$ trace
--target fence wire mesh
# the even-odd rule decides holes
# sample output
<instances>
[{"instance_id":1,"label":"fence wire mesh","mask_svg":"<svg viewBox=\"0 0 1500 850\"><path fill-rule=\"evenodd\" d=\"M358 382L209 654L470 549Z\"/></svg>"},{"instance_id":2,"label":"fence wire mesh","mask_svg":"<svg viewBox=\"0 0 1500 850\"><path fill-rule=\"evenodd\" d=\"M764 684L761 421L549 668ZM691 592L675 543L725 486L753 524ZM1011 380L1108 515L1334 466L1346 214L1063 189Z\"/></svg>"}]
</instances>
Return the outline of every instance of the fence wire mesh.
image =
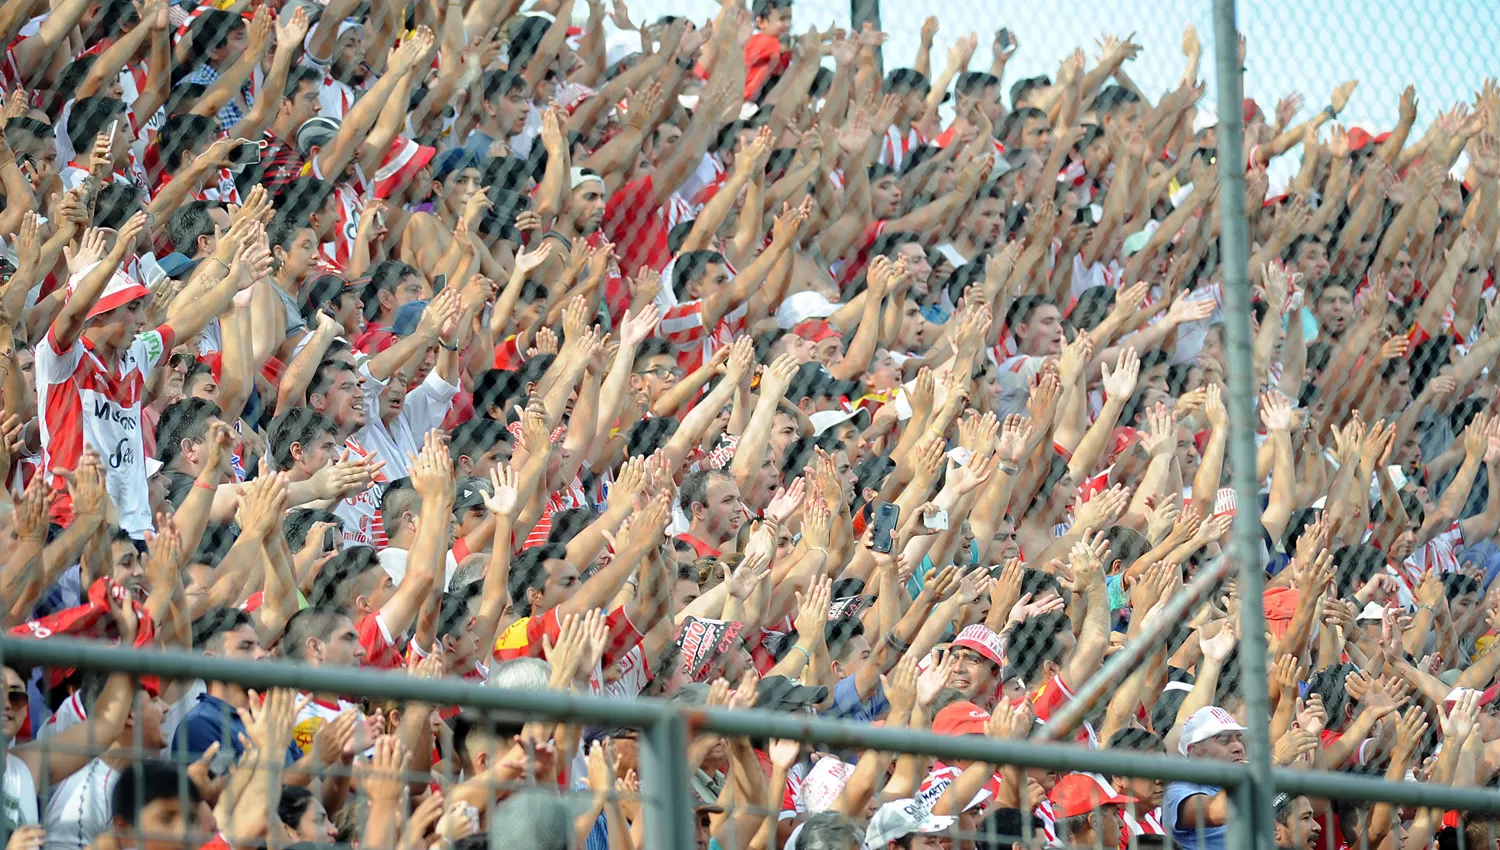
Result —
<instances>
[{"instance_id":1,"label":"fence wire mesh","mask_svg":"<svg viewBox=\"0 0 1500 850\"><path fill-rule=\"evenodd\" d=\"M1238 4L1238 44L1209 3L1059 0L1025 7L795 0L214 0L11 0L1 5L0 333L0 623L7 627L0 829L9 850L222 848L875 850L1097 848L1499 848L1500 697L1500 414L1494 409L1500 330L1490 316L1500 239L1500 88L1491 78L1500 11L1481 0ZM1243 71L1244 97L1222 98L1220 70ZM1232 548L1235 521L1254 526L1257 545ZM1243 123L1243 150L1219 147Z\"/></svg>"}]
</instances>

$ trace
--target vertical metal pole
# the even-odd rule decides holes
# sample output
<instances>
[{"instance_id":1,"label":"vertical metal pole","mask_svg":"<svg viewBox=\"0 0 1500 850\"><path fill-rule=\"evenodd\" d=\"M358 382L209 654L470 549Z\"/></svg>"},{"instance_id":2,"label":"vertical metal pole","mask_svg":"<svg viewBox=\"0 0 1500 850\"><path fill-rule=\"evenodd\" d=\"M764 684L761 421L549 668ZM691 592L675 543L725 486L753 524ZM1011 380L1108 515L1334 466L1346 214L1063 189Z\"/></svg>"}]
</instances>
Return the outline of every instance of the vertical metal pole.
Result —
<instances>
[{"instance_id":1,"label":"vertical metal pole","mask_svg":"<svg viewBox=\"0 0 1500 850\"><path fill-rule=\"evenodd\" d=\"M874 30L878 31L882 30L880 0L850 0L851 26L851 33L858 33L866 23L870 24ZM883 62L883 50L878 46L875 50L875 59L877 72L883 80L884 75Z\"/></svg>"},{"instance_id":2,"label":"vertical metal pole","mask_svg":"<svg viewBox=\"0 0 1500 850\"><path fill-rule=\"evenodd\" d=\"M1236 0L1213 0L1219 116L1217 128L1221 259L1225 305L1229 429L1228 452L1239 510L1234 525L1230 550L1239 568L1240 626L1239 655L1244 706L1245 741L1249 778L1247 795L1251 807L1237 816L1238 827L1252 832L1250 840L1268 849L1273 827L1271 804L1275 792L1271 778L1264 611L1263 607L1264 565L1260 556L1259 525L1255 508L1258 503L1254 414L1256 394L1249 321L1248 232L1246 217L1243 124L1243 72L1237 54Z\"/></svg>"},{"instance_id":3,"label":"vertical metal pole","mask_svg":"<svg viewBox=\"0 0 1500 850\"><path fill-rule=\"evenodd\" d=\"M685 756L688 749L688 738L685 720L678 711L667 707L657 722L647 731L646 772L643 777L644 806L647 813L647 827L651 846L660 850L689 850L696 846L696 827L691 786Z\"/></svg>"}]
</instances>

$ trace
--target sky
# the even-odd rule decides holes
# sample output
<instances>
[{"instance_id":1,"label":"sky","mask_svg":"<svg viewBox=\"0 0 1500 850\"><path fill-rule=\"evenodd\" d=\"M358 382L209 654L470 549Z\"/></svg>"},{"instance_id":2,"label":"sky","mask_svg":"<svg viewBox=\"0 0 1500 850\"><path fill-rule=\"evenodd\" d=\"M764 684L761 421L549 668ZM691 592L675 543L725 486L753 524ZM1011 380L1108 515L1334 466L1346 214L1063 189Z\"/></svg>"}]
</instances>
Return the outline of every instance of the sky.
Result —
<instances>
[{"instance_id":1,"label":"sky","mask_svg":"<svg viewBox=\"0 0 1500 850\"><path fill-rule=\"evenodd\" d=\"M1471 101L1485 74L1500 75L1495 45L1500 43L1500 4L1490 0L1241 0L1237 21L1248 42L1245 89L1269 113L1279 98L1296 90L1304 95L1303 118L1326 105L1333 87L1350 78L1361 80L1340 121L1380 132L1396 122L1401 90L1415 84L1419 101L1417 135L1439 113L1459 101ZM882 26L889 36L885 49L886 69L913 64L923 20L936 13L941 23L932 54L934 70L942 68L951 43L970 32L979 33L979 47L971 68L987 68L995 29L1008 26L1021 45L1006 71L1006 85L1024 76L1056 73L1060 59L1079 46L1086 48L1091 66L1097 53L1095 41L1101 34L1134 35L1144 50L1125 70L1153 99L1179 82L1186 62L1180 46L1185 26L1194 24L1205 52L1200 71L1208 84L1206 101L1216 98L1211 0L1047 0L1025 4L996 0L955 0L941 4L896 0L882 0ZM687 14L701 22L714 16L717 0L626 0L636 21L668 13ZM794 25L800 32L814 24L826 29L832 21L849 26L849 0L795 0Z\"/></svg>"}]
</instances>

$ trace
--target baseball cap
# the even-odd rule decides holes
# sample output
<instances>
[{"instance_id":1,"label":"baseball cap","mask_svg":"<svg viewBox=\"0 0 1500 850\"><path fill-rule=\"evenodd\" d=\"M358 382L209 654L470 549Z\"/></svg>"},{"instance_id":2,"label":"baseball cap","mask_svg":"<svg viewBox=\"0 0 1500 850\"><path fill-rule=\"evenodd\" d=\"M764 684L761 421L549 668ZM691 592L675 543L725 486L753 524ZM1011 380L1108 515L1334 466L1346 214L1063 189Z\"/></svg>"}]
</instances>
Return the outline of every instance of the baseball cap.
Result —
<instances>
[{"instance_id":1,"label":"baseball cap","mask_svg":"<svg viewBox=\"0 0 1500 850\"><path fill-rule=\"evenodd\" d=\"M1219 117L1216 111L1211 108L1206 108L1200 107L1192 123L1192 131L1195 134L1203 130L1216 127L1218 123Z\"/></svg>"},{"instance_id":2,"label":"baseball cap","mask_svg":"<svg viewBox=\"0 0 1500 850\"><path fill-rule=\"evenodd\" d=\"M820 318L805 319L793 328L793 334L814 343L818 343L832 337L842 337L842 331Z\"/></svg>"},{"instance_id":3,"label":"baseball cap","mask_svg":"<svg viewBox=\"0 0 1500 850\"><path fill-rule=\"evenodd\" d=\"M796 711L822 703L827 699L829 690L826 686L804 686L783 675L775 675L762 678L757 686L757 698L755 707L778 711Z\"/></svg>"},{"instance_id":4,"label":"baseball cap","mask_svg":"<svg viewBox=\"0 0 1500 850\"><path fill-rule=\"evenodd\" d=\"M844 381L837 379L820 363L810 362L801 365L787 391L786 398L794 401L803 397L813 398L826 397L836 398L852 396L859 387L858 381Z\"/></svg>"},{"instance_id":5,"label":"baseball cap","mask_svg":"<svg viewBox=\"0 0 1500 850\"><path fill-rule=\"evenodd\" d=\"M397 336L405 336L415 332L428 302L424 300L409 302L399 307L392 322L391 331Z\"/></svg>"},{"instance_id":6,"label":"baseball cap","mask_svg":"<svg viewBox=\"0 0 1500 850\"><path fill-rule=\"evenodd\" d=\"M828 430L849 421L862 418L861 427L866 427L870 420L869 410L861 407L851 411L821 411L812 414L808 417L812 424L814 436L819 436Z\"/></svg>"},{"instance_id":7,"label":"baseball cap","mask_svg":"<svg viewBox=\"0 0 1500 850\"><path fill-rule=\"evenodd\" d=\"M190 274L203 261L200 259L191 259L179 252L173 252L161 258L157 264L164 275L168 278L177 279Z\"/></svg>"},{"instance_id":8,"label":"baseball cap","mask_svg":"<svg viewBox=\"0 0 1500 850\"><path fill-rule=\"evenodd\" d=\"M433 166L433 178L437 181L442 181L455 172L467 168L479 168L481 164L478 156L473 151L466 148L452 148L437 156Z\"/></svg>"},{"instance_id":9,"label":"baseball cap","mask_svg":"<svg viewBox=\"0 0 1500 850\"><path fill-rule=\"evenodd\" d=\"M1196 711L1184 722L1178 751L1183 755L1187 755L1190 745L1202 742L1224 732L1243 731L1247 728L1239 724L1234 717L1222 708L1215 706L1207 706Z\"/></svg>"},{"instance_id":10,"label":"baseball cap","mask_svg":"<svg viewBox=\"0 0 1500 850\"><path fill-rule=\"evenodd\" d=\"M1101 782L1086 774L1072 773L1060 778L1049 795L1056 818L1068 818L1086 814L1104 805L1133 803L1137 801L1135 797L1120 795L1106 789Z\"/></svg>"},{"instance_id":11,"label":"baseball cap","mask_svg":"<svg viewBox=\"0 0 1500 850\"><path fill-rule=\"evenodd\" d=\"M1500 683L1496 683L1479 693L1479 705L1487 706L1495 702L1496 698L1500 696ZM1468 694L1476 692L1475 689L1465 688L1456 688L1447 695L1444 701L1444 710L1450 710L1457 701Z\"/></svg>"},{"instance_id":12,"label":"baseball cap","mask_svg":"<svg viewBox=\"0 0 1500 850\"><path fill-rule=\"evenodd\" d=\"M484 503L484 496L492 494L492 485L488 479L476 477L469 477L459 481L456 486L456 495L452 510L455 514L474 507L481 507Z\"/></svg>"},{"instance_id":13,"label":"baseball cap","mask_svg":"<svg viewBox=\"0 0 1500 850\"><path fill-rule=\"evenodd\" d=\"M913 834L924 834L939 833L951 827L958 820L952 816L938 816L931 814L927 807L910 798L891 801L881 806L871 819L865 834L864 845L867 850L883 850L889 842L899 840Z\"/></svg>"},{"instance_id":14,"label":"baseball cap","mask_svg":"<svg viewBox=\"0 0 1500 850\"><path fill-rule=\"evenodd\" d=\"M399 189L411 181L422 168L432 161L437 151L434 147L419 144L408 138L398 136L392 143L375 175L374 186L374 196L379 199L388 199Z\"/></svg>"},{"instance_id":15,"label":"baseball cap","mask_svg":"<svg viewBox=\"0 0 1500 850\"><path fill-rule=\"evenodd\" d=\"M830 301L820 293L813 291L804 291L787 296L777 309L776 317L778 328L789 329L810 318L826 318L838 310L841 305Z\"/></svg>"},{"instance_id":16,"label":"baseball cap","mask_svg":"<svg viewBox=\"0 0 1500 850\"><path fill-rule=\"evenodd\" d=\"M306 157L313 146L322 146L337 133L341 125L339 120L324 116L315 116L302 124L297 130L295 139L297 151Z\"/></svg>"},{"instance_id":17,"label":"baseball cap","mask_svg":"<svg viewBox=\"0 0 1500 850\"><path fill-rule=\"evenodd\" d=\"M1000 667L1004 667L1004 643L997 634L982 624L972 624L961 630L951 646L955 648L966 648L977 652L988 660Z\"/></svg>"},{"instance_id":18,"label":"baseball cap","mask_svg":"<svg viewBox=\"0 0 1500 850\"><path fill-rule=\"evenodd\" d=\"M981 735L985 733L992 715L970 701L957 701L943 708L935 717L932 724L932 730L935 734L958 736L972 734Z\"/></svg>"},{"instance_id":19,"label":"baseball cap","mask_svg":"<svg viewBox=\"0 0 1500 850\"><path fill-rule=\"evenodd\" d=\"M141 298L147 297L150 293L145 286L119 271L115 271L111 276L100 297L90 309L86 317L90 319ZM70 294L84 277L94 269L96 263L79 270L69 278L67 286Z\"/></svg>"}]
</instances>

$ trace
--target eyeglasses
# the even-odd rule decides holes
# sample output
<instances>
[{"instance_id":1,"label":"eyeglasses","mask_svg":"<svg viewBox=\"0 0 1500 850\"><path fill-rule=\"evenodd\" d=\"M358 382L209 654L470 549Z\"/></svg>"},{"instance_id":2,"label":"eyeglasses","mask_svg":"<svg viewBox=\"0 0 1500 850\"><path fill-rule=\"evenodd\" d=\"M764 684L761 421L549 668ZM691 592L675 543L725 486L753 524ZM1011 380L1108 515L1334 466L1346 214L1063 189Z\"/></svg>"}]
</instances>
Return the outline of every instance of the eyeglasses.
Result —
<instances>
[{"instance_id":1,"label":"eyeglasses","mask_svg":"<svg viewBox=\"0 0 1500 850\"><path fill-rule=\"evenodd\" d=\"M685 373L681 368L673 367L658 367L650 369L644 370L634 373L638 375L653 375L658 378L664 380L675 378L681 378Z\"/></svg>"},{"instance_id":2,"label":"eyeglasses","mask_svg":"<svg viewBox=\"0 0 1500 850\"><path fill-rule=\"evenodd\" d=\"M11 688L7 690L7 701L12 708L23 708L27 706L28 702L28 696L25 688Z\"/></svg>"}]
</instances>

